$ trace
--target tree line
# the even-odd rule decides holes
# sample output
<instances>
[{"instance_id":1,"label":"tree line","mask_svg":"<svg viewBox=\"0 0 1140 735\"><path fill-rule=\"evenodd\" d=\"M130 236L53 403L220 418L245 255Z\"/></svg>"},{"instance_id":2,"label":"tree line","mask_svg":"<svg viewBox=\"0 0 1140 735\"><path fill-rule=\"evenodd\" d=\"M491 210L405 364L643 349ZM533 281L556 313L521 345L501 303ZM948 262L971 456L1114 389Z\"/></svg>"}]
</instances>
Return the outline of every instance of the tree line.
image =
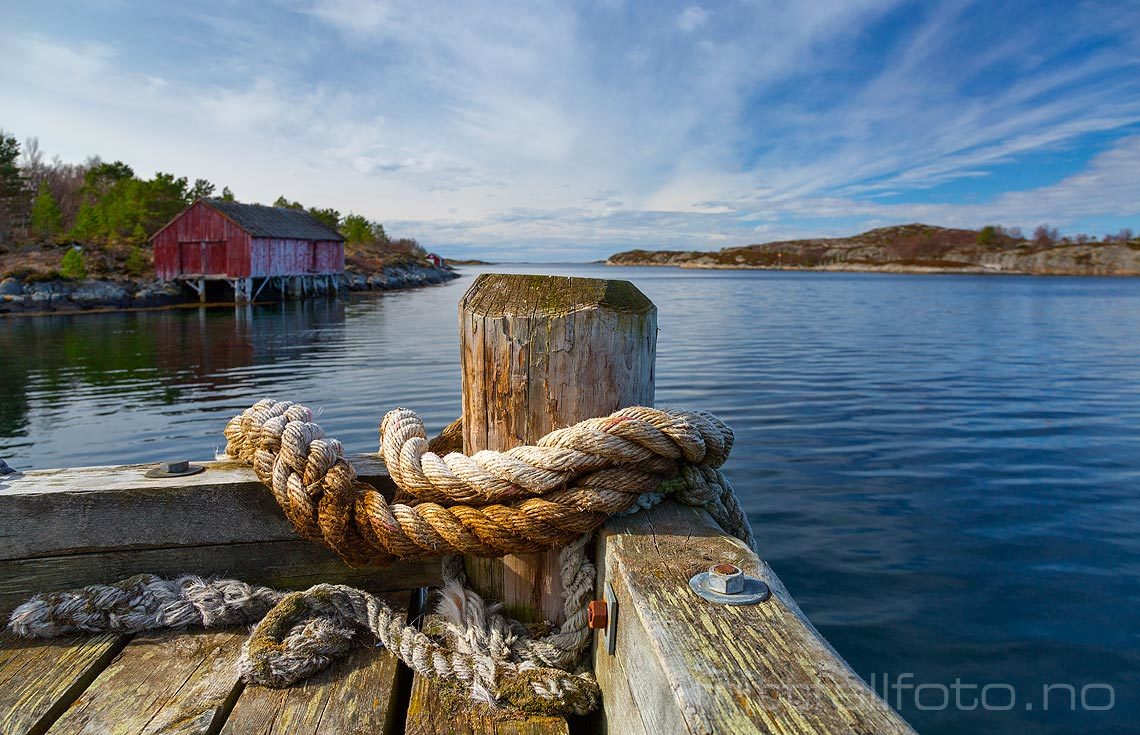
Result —
<instances>
[{"instance_id":1,"label":"tree line","mask_svg":"<svg viewBox=\"0 0 1140 735\"><path fill-rule=\"evenodd\" d=\"M16 138L0 129L0 249L10 250L40 244L75 242L95 246L133 246L137 251L151 235L199 197L215 197L216 185L202 178L191 180L158 171L150 180L139 177L129 165L121 161L107 162L95 155L80 164L65 163L57 155L48 161L36 138L29 138L22 147ZM308 207L281 196L272 206L304 210L327 226L340 232L351 246L375 246L422 257L424 250L413 238L389 239L381 223L353 213L343 216L336 209ZM236 196L225 186L216 196L233 202Z\"/></svg>"},{"instance_id":2,"label":"tree line","mask_svg":"<svg viewBox=\"0 0 1140 735\"><path fill-rule=\"evenodd\" d=\"M1125 243L1135 238L1131 228L1123 228L1114 234L1106 234L1101 241L1095 235L1081 234L1069 236L1062 236L1057 228L1042 223L1035 228L1030 238L1026 238L1019 227L1006 228L1000 225L985 225L978 233L976 240L979 245L1016 245L1030 242L1041 247L1070 244L1082 244L1098 242L1109 243Z\"/></svg>"}]
</instances>

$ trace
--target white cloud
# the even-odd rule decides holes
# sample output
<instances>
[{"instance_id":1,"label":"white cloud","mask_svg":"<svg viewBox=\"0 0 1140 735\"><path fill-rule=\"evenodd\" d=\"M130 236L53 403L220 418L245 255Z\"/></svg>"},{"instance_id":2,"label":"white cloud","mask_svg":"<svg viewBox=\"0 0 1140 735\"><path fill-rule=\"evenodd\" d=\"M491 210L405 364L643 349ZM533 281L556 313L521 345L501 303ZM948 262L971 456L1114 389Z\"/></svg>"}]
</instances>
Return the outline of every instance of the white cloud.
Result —
<instances>
[{"instance_id":1,"label":"white cloud","mask_svg":"<svg viewBox=\"0 0 1140 735\"><path fill-rule=\"evenodd\" d=\"M692 32L705 24L708 19L708 13L704 8L694 5L686 8L680 13L677 19L677 27L684 32Z\"/></svg>"},{"instance_id":2,"label":"white cloud","mask_svg":"<svg viewBox=\"0 0 1140 735\"><path fill-rule=\"evenodd\" d=\"M391 18L390 5L383 0L316 0L308 10L314 16L348 34L359 35L371 34L381 30Z\"/></svg>"}]
</instances>

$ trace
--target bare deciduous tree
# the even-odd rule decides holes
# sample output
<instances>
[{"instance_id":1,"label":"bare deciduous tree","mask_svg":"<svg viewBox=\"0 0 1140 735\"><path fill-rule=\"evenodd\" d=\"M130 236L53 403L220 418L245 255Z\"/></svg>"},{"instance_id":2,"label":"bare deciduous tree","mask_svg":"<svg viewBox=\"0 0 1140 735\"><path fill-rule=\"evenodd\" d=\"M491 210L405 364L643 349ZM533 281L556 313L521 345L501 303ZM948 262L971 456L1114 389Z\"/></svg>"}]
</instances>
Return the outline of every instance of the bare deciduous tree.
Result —
<instances>
[{"instance_id":1,"label":"bare deciduous tree","mask_svg":"<svg viewBox=\"0 0 1140 735\"><path fill-rule=\"evenodd\" d=\"M1035 228L1033 236L1033 242L1038 245L1050 245L1059 241L1060 237L1059 232L1057 228L1051 228L1046 224L1042 224Z\"/></svg>"}]
</instances>

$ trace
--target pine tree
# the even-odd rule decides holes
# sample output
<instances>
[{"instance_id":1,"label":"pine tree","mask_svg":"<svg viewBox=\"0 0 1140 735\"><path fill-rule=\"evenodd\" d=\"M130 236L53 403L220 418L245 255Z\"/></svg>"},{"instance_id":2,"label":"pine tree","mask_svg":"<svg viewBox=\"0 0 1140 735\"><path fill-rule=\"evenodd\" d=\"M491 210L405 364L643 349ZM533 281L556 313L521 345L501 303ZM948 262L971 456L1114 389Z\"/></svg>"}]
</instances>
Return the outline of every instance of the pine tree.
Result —
<instances>
[{"instance_id":1,"label":"pine tree","mask_svg":"<svg viewBox=\"0 0 1140 735\"><path fill-rule=\"evenodd\" d=\"M18 165L20 147L16 138L0 130L0 244L14 237L26 225L27 203L27 194L26 183Z\"/></svg>"},{"instance_id":2,"label":"pine tree","mask_svg":"<svg viewBox=\"0 0 1140 735\"><path fill-rule=\"evenodd\" d=\"M340 233L345 237L349 244L359 244L371 242L376 239L376 234L372 223L365 216L354 214L350 214L344 218L341 227Z\"/></svg>"},{"instance_id":3,"label":"pine tree","mask_svg":"<svg viewBox=\"0 0 1140 735\"><path fill-rule=\"evenodd\" d=\"M192 202L199 198L207 198L212 197L216 186L207 180L199 178L195 180L187 195L187 199Z\"/></svg>"},{"instance_id":4,"label":"pine tree","mask_svg":"<svg viewBox=\"0 0 1140 735\"><path fill-rule=\"evenodd\" d=\"M71 280L84 280L87 276L87 270L81 253L78 248L70 248L61 260L60 269L60 274L63 278Z\"/></svg>"},{"instance_id":5,"label":"pine tree","mask_svg":"<svg viewBox=\"0 0 1140 735\"><path fill-rule=\"evenodd\" d=\"M278 197L273 206L277 208L281 208L303 210L304 206L298 201L290 201L283 195Z\"/></svg>"},{"instance_id":6,"label":"pine tree","mask_svg":"<svg viewBox=\"0 0 1140 735\"><path fill-rule=\"evenodd\" d=\"M46 182L41 182L38 192L33 204L31 218L31 227L34 234L42 238L52 238L62 230L62 218L60 209Z\"/></svg>"},{"instance_id":7,"label":"pine tree","mask_svg":"<svg viewBox=\"0 0 1140 735\"><path fill-rule=\"evenodd\" d=\"M340 221L340 212L331 208L317 209L319 208L309 208L309 214L330 229L335 230L339 227Z\"/></svg>"},{"instance_id":8,"label":"pine tree","mask_svg":"<svg viewBox=\"0 0 1140 735\"><path fill-rule=\"evenodd\" d=\"M137 276L141 275L147 270L149 263L147 256L139 245L132 246L132 248L125 262L124 267L127 272L131 275Z\"/></svg>"}]
</instances>

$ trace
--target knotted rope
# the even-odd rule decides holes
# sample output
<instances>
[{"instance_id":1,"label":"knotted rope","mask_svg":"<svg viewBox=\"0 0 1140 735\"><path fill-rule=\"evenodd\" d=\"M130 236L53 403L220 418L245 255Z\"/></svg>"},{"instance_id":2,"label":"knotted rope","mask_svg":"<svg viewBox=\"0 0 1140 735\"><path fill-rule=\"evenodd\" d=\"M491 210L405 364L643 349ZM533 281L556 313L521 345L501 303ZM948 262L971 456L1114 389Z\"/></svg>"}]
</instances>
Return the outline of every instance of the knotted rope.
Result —
<instances>
[{"instance_id":1,"label":"knotted rope","mask_svg":"<svg viewBox=\"0 0 1140 735\"><path fill-rule=\"evenodd\" d=\"M376 488L358 480L338 441L325 438L308 408L295 403L263 400L230 421L226 428L227 453L251 464L260 480L271 488L277 501L300 534L330 547L350 564L383 563L398 559L455 554L486 556L534 552L560 545L597 528L609 517L632 508L640 495L655 491L663 480L677 477L683 466L714 470L725 462L733 442L731 430L712 414L633 407L549 433L532 446L520 446L506 452L480 451L469 457L455 451L442 457L430 450L424 424L414 412L400 408L388 413L381 424L381 453L393 481L403 492L403 502L388 502Z\"/></svg>"},{"instance_id":2,"label":"knotted rope","mask_svg":"<svg viewBox=\"0 0 1140 735\"><path fill-rule=\"evenodd\" d=\"M726 531L755 546L747 520L720 468L734 442L731 430L712 414L633 407L549 433L535 444L500 452L438 454L431 449L449 441L453 447L457 423L430 444L422 420L406 408L390 411L381 424L381 455L400 493L391 503L372 485L358 480L338 441L326 438L306 406L264 399L234 418L226 426L227 453L251 464L301 536L328 545L350 564L383 563L406 558L443 556L444 584L438 611L446 622L441 640L403 623L403 614L373 595L344 586L324 584L289 594L232 580L203 580L189 575L166 581L149 575L75 591L36 596L13 612L9 625L18 635L44 637L79 631L129 632L190 625L216 627L257 621L239 664L245 681L283 687L320 670L345 651L358 633L367 632L418 673L460 683L474 700L534 712L583 714L598 706L599 691L582 655L589 641L585 610L594 590L595 570L584 552L594 530L609 517L648 508L670 493L683 503L705 507ZM565 624L539 638L465 587L461 554L488 556L539 551L559 546Z\"/></svg>"}]
</instances>

